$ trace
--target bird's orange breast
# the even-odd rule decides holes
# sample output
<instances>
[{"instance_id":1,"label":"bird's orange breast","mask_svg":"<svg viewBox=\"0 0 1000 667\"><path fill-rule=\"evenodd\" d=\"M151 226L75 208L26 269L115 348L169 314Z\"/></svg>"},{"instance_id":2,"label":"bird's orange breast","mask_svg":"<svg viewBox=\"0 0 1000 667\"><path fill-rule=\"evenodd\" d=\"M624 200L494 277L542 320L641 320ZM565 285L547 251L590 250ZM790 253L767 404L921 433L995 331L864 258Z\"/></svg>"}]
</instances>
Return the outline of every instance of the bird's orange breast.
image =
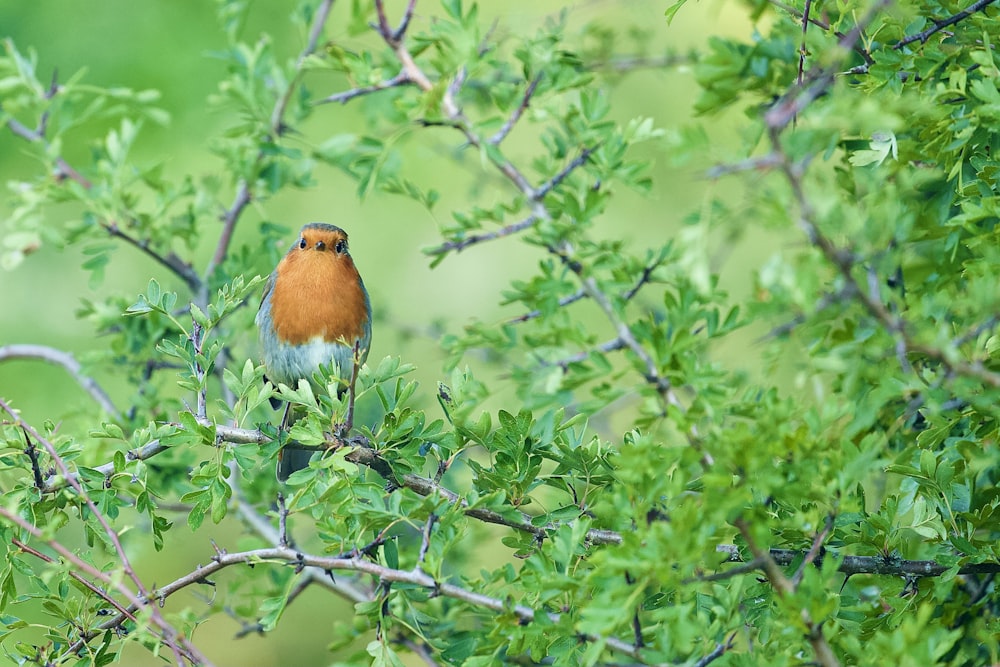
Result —
<instances>
[{"instance_id":1,"label":"bird's orange breast","mask_svg":"<svg viewBox=\"0 0 1000 667\"><path fill-rule=\"evenodd\" d=\"M277 268L277 275L270 297L274 329L280 341L291 344L303 344L318 336L328 342L343 342L350 346L363 336L369 316L364 288L350 255L335 255L331 252L292 252L281 260Z\"/></svg>"}]
</instances>

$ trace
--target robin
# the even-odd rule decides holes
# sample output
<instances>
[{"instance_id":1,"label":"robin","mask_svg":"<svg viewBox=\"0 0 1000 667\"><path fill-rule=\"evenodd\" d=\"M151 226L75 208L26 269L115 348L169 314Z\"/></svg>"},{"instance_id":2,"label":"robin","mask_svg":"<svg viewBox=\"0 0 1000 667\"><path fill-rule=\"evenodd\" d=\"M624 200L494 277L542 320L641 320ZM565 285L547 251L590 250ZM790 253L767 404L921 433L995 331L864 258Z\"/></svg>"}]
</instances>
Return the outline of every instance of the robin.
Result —
<instances>
[{"instance_id":1,"label":"robin","mask_svg":"<svg viewBox=\"0 0 1000 667\"><path fill-rule=\"evenodd\" d=\"M281 260L267 282L256 319L265 367L270 381L295 387L300 379L308 380L316 391L325 389L316 385L312 377L321 364L330 365L343 381L337 395L342 396L353 382L355 363L359 365L367 358L371 339L371 308L368 293L349 252L347 233L335 225L313 222L305 225L287 253ZM281 450L276 474L282 482L295 471L307 467L312 452L304 450ZM281 427L286 430L296 419L287 405Z\"/></svg>"}]
</instances>

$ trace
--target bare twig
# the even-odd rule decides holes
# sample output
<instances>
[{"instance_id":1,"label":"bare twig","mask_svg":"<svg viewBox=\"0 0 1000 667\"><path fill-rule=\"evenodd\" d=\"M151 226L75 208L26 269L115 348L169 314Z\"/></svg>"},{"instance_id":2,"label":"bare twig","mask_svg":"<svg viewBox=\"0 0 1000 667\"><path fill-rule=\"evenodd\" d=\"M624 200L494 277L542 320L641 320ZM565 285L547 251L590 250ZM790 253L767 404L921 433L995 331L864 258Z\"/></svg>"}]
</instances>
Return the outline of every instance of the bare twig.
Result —
<instances>
[{"instance_id":1,"label":"bare twig","mask_svg":"<svg viewBox=\"0 0 1000 667\"><path fill-rule=\"evenodd\" d=\"M151 247L148 240L135 237L123 231L116 221L110 220L103 220L98 223L110 236L120 239L133 246L169 270L184 281L192 291L198 291L201 287L201 279L194 270L192 266L173 252L163 254Z\"/></svg>"},{"instance_id":2,"label":"bare twig","mask_svg":"<svg viewBox=\"0 0 1000 667\"><path fill-rule=\"evenodd\" d=\"M614 338L591 349L569 356L565 357L549 362L543 360L541 363L544 366L558 366L566 370L570 364L586 361L593 353L607 353L623 349L626 345L624 341L620 338Z\"/></svg>"},{"instance_id":3,"label":"bare twig","mask_svg":"<svg viewBox=\"0 0 1000 667\"><path fill-rule=\"evenodd\" d=\"M584 63L584 67L590 70L605 70L618 73L625 73L642 69L663 69L694 64L698 61L694 54L675 54L669 53L658 56L618 56L605 60L600 60Z\"/></svg>"},{"instance_id":4,"label":"bare twig","mask_svg":"<svg viewBox=\"0 0 1000 667\"><path fill-rule=\"evenodd\" d=\"M652 277L653 272L664 262L662 257L645 266L640 276L632 287L620 295L621 299L626 302L631 301L645 284L649 283ZM558 307L565 307L588 296L587 291L580 289L572 294L562 298L558 302ZM517 317L507 320L507 324L516 324L528 321L541 316L543 312L539 309L535 309Z\"/></svg>"},{"instance_id":5,"label":"bare twig","mask_svg":"<svg viewBox=\"0 0 1000 667\"><path fill-rule=\"evenodd\" d=\"M773 152L766 155L748 158L736 163L722 164L709 168L705 173L708 178L712 179L716 179L726 175L742 172L751 171L766 171L781 166L781 157Z\"/></svg>"},{"instance_id":6,"label":"bare twig","mask_svg":"<svg viewBox=\"0 0 1000 667\"><path fill-rule=\"evenodd\" d=\"M83 373L81 365L71 353L47 346L30 344L15 344L0 347L0 362L15 359L37 359L61 366L70 373L80 386L100 405L103 410L116 419L120 418L120 413L104 389L91 377Z\"/></svg>"},{"instance_id":7,"label":"bare twig","mask_svg":"<svg viewBox=\"0 0 1000 667\"><path fill-rule=\"evenodd\" d=\"M417 567L422 567L425 561L431 542L431 536L434 525L438 518L436 514L431 513L426 522L422 534L422 538L417 561Z\"/></svg>"},{"instance_id":8,"label":"bare twig","mask_svg":"<svg viewBox=\"0 0 1000 667\"><path fill-rule=\"evenodd\" d=\"M370 560L358 557L326 557L309 554L293 549L279 546L232 553L223 551L215 554L209 564L200 567L157 590L158 597L164 598L202 580L227 567L244 564L285 563L300 567L312 567L327 571L347 571L370 575L385 583L403 583L428 589L439 595L461 601L473 606L501 613L512 613L522 623L532 623L542 614L546 614L551 622L559 622L560 614L537 611L525 605L513 604L508 599L496 598L453 584L439 581L419 569L402 570L386 567ZM616 638L581 632L579 639L589 642L602 642L611 650L635 659L640 659L640 650L628 642Z\"/></svg>"},{"instance_id":9,"label":"bare twig","mask_svg":"<svg viewBox=\"0 0 1000 667\"><path fill-rule=\"evenodd\" d=\"M77 572L71 570L68 572L69 576L79 582L113 607L118 610L123 620L127 619L137 623L137 620L132 612L127 609L104 589L91 581ZM23 552L31 555L47 563L52 564L56 562L53 558L33 548L27 544L16 538L12 538L11 543Z\"/></svg>"},{"instance_id":10,"label":"bare twig","mask_svg":"<svg viewBox=\"0 0 1000 667\"><path fill-rule=\"evenodd\" d=\"M806 41L808 32L808 27L810 23L810 16L812 4L812 0L805 0L804 8L802 14L802 19L801 42L799 52L797 83L801 86L803 82L806 58L808 53Z\"/></svg>"},{"instance_id":11,"label":"bare twig","mask_svg":"<svg viewBox=\"0 0 1000 667\"><path fill-rule=\"evenodd\" d=\"M773 137L782 130L800 113L829 88L840 65L840 59L826 68L816 68L803 78L803 82L795 86L766 112L764 118L766 126L771 130ZM840 37L838 43L845 50L855 48L864 31L881 9L889 5L892 0L878 0L855 25L852 30ZM780 145L774 147L775 152L781 152Z\"/></svg>"}]
</instances>

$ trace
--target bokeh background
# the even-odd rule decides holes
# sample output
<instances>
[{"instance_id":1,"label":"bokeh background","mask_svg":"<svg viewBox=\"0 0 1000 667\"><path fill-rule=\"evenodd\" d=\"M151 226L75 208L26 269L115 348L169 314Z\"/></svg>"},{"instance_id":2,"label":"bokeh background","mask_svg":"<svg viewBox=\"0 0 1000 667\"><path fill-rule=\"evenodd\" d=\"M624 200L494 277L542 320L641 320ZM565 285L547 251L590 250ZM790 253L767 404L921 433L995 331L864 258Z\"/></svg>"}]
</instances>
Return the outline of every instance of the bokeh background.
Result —
<instances>
[{"instance_id":1,"label":"bokeh background","mask_svg":"<svg viewBox=\"0 0 1000 667\"><path fill-rule=\"evenodd\" d=\"M263 219L283 223L293 230L310 219L334 222L350 231L352 249L376 308L372 360L392 354L417 365L417 379L430 388L442 375L441 332L455 332L471 320L493 321L518 314L500 307L502 289L514 277L527 275L540 256L511 238L454 255L433 270L421 249L439 243L438 226L455 206L488 205L510 198L503 185L473 188L476 157L465 163L455 160L454 137L443 137L411 144L405 158L418 166L423 187L434 186L444 197L432 212L400 197L376 195L360 201L353 182L334 168L318 167L315 187L305 190L287 189L272 199L251 205L242 219L235 244L256 244L256 223ZM162 164L167 178L203 177L221 169L221 161L208 150L212 138L235 122L226 112L208 102L225 74L225 64L212 54L226 47L216 16L216 4L205 0L39 0L35 2L0 1L0 36L12 40L21 51L36 50L43 79L55 71L63 79L84 68L90 84L161 90L160 106L171 114L167 126L146 123L132 158L138 164ZM704 235L701 251L737 303L749 296L753 272L784 239L752 228L744 234L708 231L707 223L685 224L719 197L737 211L743 192L731 181L714 182L704 176L707 166L736 158L742 147L737 112L703 121L691 110L698 93L691 64L659 68L641 68L613 77L609 88L613 118L623 122L638 116L651 117L666 133L663 140L637 148L654 163L651 197L620 189L594 234L627 240L635 248L660 245L677 234ZM39 343L69 351L84 359L103 345L100 334L74 316L82 301L113 293L134 298L154 276L170 290L179 285L130 246L118 248L101 284L92 284L78 251L45 245L13 271L0 273L0 344ZM669 26L663 14L672 1L598 0L570 2L508 0L481 3L482 22L507 32L535 31L541 23L565 10L571 31L593 22L625 34L632 25L649 32L649 56L703 50L712 34L750 38L753 26L742 5L714 0L687 3ZM333 615L346 613L320 591L310 591L290 608L275 633L232 641L239 624L223 615L212 618L196 635L197 643L220 665L328 664L332 659L324 650ZM34 361L0 363L0 395L12 400L29 421L51 420L80 425L92 418L94 404L61 369ZM151 552L136 562L148 581L164 583L207 558L206 536L191 536L182 524L167 534L173 561ZM290 57L302 50L302 37L287 19L293 2L252 2L245 35L268 31L278 52ZM364 126L364 101L323 107L303 130L318 137ZM0 181L7 183L38 172L23 140L0 131ZM728 340L714 352L730 366L758 373L751 333ZM703 155L675 155L672 137L699 127L708 138ZM91 138L103 136L104 128L93 125L80 129L81 142L65 144L64 155L71 163L86 164ZM346 49L363 48L342 26L347 7L335 5L326 35ZM531 132L515 132L508 141L514 160L529 161L533 151ZM124 399L130 392L116 377L97 376L114 398ZM54 207L45 224L57 227L73 219L74 209ZM319 96L344 89L336 81L306 80ZM417 4L416 25L438 10L436 1L423 0ZM212 248L205 246L192 258L196 267L204 267ZM254 356L252 330L241 343L244 356ZM126 665L153 661L147 653L136 652ZM178 596L170 605L199 604L195 598ZM216 541L238 543L239 535L219 533ZM398 15L405 3L388 1L390 16ZM623 38L622 55L630 55L631 42Z\"/></svg>"}]
</instances>

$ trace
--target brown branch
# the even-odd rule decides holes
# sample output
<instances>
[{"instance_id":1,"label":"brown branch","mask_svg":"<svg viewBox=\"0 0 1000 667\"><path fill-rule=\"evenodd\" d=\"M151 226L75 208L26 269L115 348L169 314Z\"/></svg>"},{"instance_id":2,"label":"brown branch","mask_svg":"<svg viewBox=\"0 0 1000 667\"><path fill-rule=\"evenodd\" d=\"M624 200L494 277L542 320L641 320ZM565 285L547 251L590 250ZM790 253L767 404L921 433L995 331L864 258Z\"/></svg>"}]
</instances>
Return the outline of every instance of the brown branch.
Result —
<instances>
[{"instance_id":1,"label":"brown branch","mask_svg":"<svg viewBox=\"0 0 1000 667\"><path fill-rule=\"evenodd\" d=\"M957 13L946 19L939 21L932 18L928 19L934 24L933 27L910 36L898 41L892 48L898 50L914 42L919 41L922 45L932 36L943 29L955 24L984 9L997 0L978 0L964 10Z\"/></svg>"},{"instance_id":2,"label":"brown branch","mask_svg":"<svg viewBox=\"0 0 1000 667\"><path fill-rule=\"evenodd\" d=\"M550 362L542 360L542 366L558 366L567 371L570 364L586 361L593 353L608 353L626 348L625 342L620 338L614 338L591 349Z\"/></svg>"},{"instance_id":3,"label":"brown branch","mask_svg":"<svg viewBox=\"0 0 1000 667\"><path fill-rule=\"evenodd\" d=\"M108 395L98 383L91 377L83 373L81 365L71 353L47 346L30 344L13 344L0 347L0 362L16 359L35 359L58 365L65 369L90 396L100 405L102 409L115 419L120 418L120 413Z\"/></svg>"},{"instance_id":4,"label":"brown branch","mask_svg":"<svg viewBox=\"0 0 1000 667\"><path fill-rule=\"evenodd\" d=\"M769 4L782 10L799 19L806 20L811 24L825 31L829 31L840 40L844 40L846 35L840 31L832 30L828 22L818 19L810 15L805 14L800 10L779 0L769 0ZM869 52L855 43L851 48L864 59L866 64L863 66L867 72L867 67L874 63L874 60Z\"/></svg>"},{"instance_id":5,"label":"brown branch","mask_svg":"<svg viewBox=\"0 0 1000 667\"><path fill-rule=\"evenodd\" d=\"M607 70L618 73L625 73L641 69L662 69L694 64L698 61L696 56L687 54L683 55L668 53L660 56L620 56L605 60L600 60L584 63L584 67L589 70Z\"/></svg>"},{"instance_id":6,"label":"brown branch","mask_svg":"<svg viewBox=\"0 0 1000 667\"><path fill-rule=\"evenodd\" d=\"M838 60L826 68L815 68L806 76L801 84L796 85L768 110L764 116L765 124L773 134L782 130L800 113L828 89L832 83L841 61ZM892 0L878 0L847 34L839 39L838 43L841 48L849 50L855 47L868 25L872 22L879 11L890 4ZM780 151L780 146L775 146L775 151Z\"/></svg>"},{"instance_id":7,"label":"brown branch","mask_svg":"<svg viewBox=\"0 0 1000 667\"><path fill-rule=\"evenodd\" d=\"M655 363L647 351L635 338L627 324L618 316L608 297L598 286L593 277L585 275L582 265L570 257L568 244L564 244L563 248L548 247L549 251L558 257L578 278L587 294L600 308L616 330L617 336L639 359L645 368L644 377L651 384L669 401L673 402L672 396L672 387L670 381L659 373Z\"/></svg>"},{"instance_id":8,"label":"brown branch","mask_svg":"<svg viewBox=\"0 0 1000 667\"><path fill-rule=\"evenodd\" d=\"M31 440L30 436L27 430L22 425L22 430L25 440L25 452L30 461L34 481L36 489L41 491L44 484L44 480L41 471L37 448Z\"/></svg>"},{"instance_id":9,"label":"brown branch","mask_svg":"<svg viewBox=\"0 0 1000 667\"><path fill-rule=\"evenodd\" d=\"M557 174L534 190L533 198L538 201L542 200L547 194L557 187L575 170L583 165L588 161L590 156L596 149L589 147L585 147L577 157L569 163Z\"/></svg>"},{"instance_id":10,"label":"brown branch","mask_svg":"<svg viewBox=\"0 0 1000 667\"><path fill-rule=\"evenodd\" d=\"M834 524L834 514L829 514L826 518L823 529L817 533L809 550L806 554L791 580L794 587L797 588L801 582L807 567L813 563L820 555L823 543L833 530Z\"/></svg>"},{"instance_id":11,"label":"brown branch","mask_svg":"<svg viewBox=\"0 0 1000 667\"><path fill-rule=\"evenodd\" d=\"M644 285L650 282L653 273L662 263L664 259L661 258L644 267L642 273L633 286L628 290L622 293L620 297L623 301L627 302L632 300ZM581 289L573 294L562 298L558 302L558 307L565 307L588 296L586 291ZM507 324L515 324L522 323L541 316L543 312L539 309L535 309L517 317L507 320Z\"/></svg>"},{"instance_id":12,"label":"brown branch","mask_svg":"<svg viewBox=\"0 0 1000 667\"><path fill-rule=\"evenodd\" d=\"M802 21L801 40L799 52L797 83L802 86L804 76L806 59L808 51L806 42L807 38L810 14L811 14L812 0L805 0L804 8L802 14Z\"/></svg>"},{"instance_id":13,"label":"brown branch","mask_svg":"<svg viewBox=\"0 0 1000 667\"><path fill-rule=\"evenodd\" d=\"M192 290L197 291L201 286L201 280L193 268L173 252L164 255L150 247L149 240L139 239L123 231L115 220L99 220L98 224L112 237L120 239L137 248L183 280ZM47 154L51 152L52 146L44 134L46 119L44 114L38 130L32 130L13 118L7 120L6 125L13 134L29 142L41 145ZM55 156L54 161L58 172L61 176L70 178L87 190L93 189L93 183L68 164L62 156ZM47 94L47 98L54 96L58 90L58 85L54 80Z\"/></svg>"}]
</instances>

